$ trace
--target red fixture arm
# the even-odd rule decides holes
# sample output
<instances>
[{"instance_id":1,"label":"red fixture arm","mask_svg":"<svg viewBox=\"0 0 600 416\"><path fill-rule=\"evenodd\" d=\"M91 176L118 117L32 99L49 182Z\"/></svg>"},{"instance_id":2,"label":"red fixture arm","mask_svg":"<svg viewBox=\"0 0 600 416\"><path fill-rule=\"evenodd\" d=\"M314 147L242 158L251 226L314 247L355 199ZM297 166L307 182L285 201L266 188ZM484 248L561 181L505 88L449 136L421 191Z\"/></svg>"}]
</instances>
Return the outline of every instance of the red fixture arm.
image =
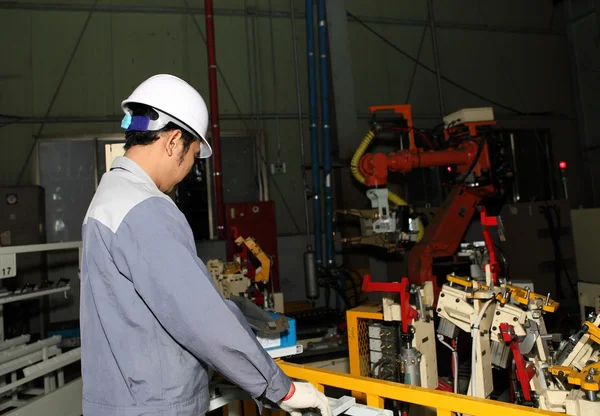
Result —
<instances>
[{"instance_id":1,"label":"red fixture arm","mask_svg":"<svg viewBox=\"0 0 600 416\"><path fill-rule=\"evenodd\" d=\"M212 134L213 162L216 206L217 216L217 234L220 239L225 239L225 208L223 196L223 188L221 170L221 160L220 137L218 103L217 80L217 72L215 48L214 21L213 0L205 0L205 14L207 42L210 103L210 110Z\"/></svg>"},{"instance_id":2,"label":"red fixture arm","mask_svg":"<svg viewBox=\"0 0 600 416\"><path fill-rule=\"evenodd\" d=\"M406 277L401 280L401 282L393 282L389 283L385 282L371 282L370 275L365 275L363 279L362 288L362 292L374 292L395 293L399 293L400 301L402 328L403 333L408 333L408 326L412 324L417 317L417 312L414 308L410 306L410 294L409 289L410 285L409 281Z\"/></svg>"},{"instance_id":3,"label":"red fixture arm","mask_svg":"<svg viewBox=\"0 0 600 416\"><path fill-rule=\"evenodd\" d=\"M518 345L520 342L514 331L514 327L507 323L501 323L499 328L503 341L508 344L513 354L516 366L516 375L523 391L523 396L527 401L531 401L531 394L529 382L535 374L535 368L533 363L527 363L521 353Z\"/></svg>"},{"instance_id":4,"label":"red fixture arm","mask_svg":"<svg viewBox=\"0 0 600 416\"><path fill-rule=\"evenodd\" d=\"M496 254L493 241L489 229L490 226L498 226L498 222L497 217L492 216L488 216L485 207L482 207L480 217L482 227L482 231L488 252L489 258L489 263L493 279L493 283L496 284L497 280L499 266L496 259Z\"/></svg>"}]
</instances>

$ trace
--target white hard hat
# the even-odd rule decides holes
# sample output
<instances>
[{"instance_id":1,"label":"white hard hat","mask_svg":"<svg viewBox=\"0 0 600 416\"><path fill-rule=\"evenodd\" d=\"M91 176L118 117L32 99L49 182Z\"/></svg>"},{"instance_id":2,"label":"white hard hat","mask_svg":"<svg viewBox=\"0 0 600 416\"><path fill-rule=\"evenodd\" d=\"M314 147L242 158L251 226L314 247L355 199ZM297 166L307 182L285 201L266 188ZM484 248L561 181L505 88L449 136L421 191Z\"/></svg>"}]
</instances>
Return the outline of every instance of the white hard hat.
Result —
<instances>
[{"instance_id":1,"label":"white hard hat","mask_svg":"<svg viewBox=\"0 0 600 416\"><path fill-rule=\"evenodd\" d=\"M151 77L139 85L126 100L122 102L121 106L126 115L123 120L122 127L131 130L153 131L160 130L170 122L174 122L194 136L202 140L200 158L209 158L212 154L212 150L206 138L209 120L207 107L202 97L193 87L183 80L175 76L166 74L160 74ZM131 103L143 104L153 108L160 115L157 120L136 116L132 117L131 111L127 106Z\"/></svg>"}]
</instances>

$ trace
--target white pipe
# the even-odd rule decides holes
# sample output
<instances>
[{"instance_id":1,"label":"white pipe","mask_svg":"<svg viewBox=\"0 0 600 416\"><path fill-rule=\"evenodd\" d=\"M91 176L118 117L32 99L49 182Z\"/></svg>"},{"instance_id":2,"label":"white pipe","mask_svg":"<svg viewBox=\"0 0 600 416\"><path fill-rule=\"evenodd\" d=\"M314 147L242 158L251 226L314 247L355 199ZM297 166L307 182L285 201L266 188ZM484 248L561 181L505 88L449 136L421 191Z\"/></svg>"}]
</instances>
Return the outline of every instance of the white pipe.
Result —
<instances>
[{"instance_id":1,"label":"white pipe","mask_svg":"<svg viewBox=\"0 0 600 416\"><path fill-rule=\"evenodd\" d=\"M61 368L73 362L77 361L81 359L81 347L80 347L59 355L58 355L53 358L46 360L23 369L23 372L26 377L36 373L40 373L40 375L46 374L51 371ZM45 370L52 369L49 371Z\"/></svg>"},{"instance_id":2,"label":"white pipe","mask_svg":"<svg viewBox=\"0 0 600 416\"><path fill-rule=\"evenodd\" d=\"M3 364L7 362L21 357L29 354L36 351L41 350L45 347L49 347L58 344L61 340L61 336L55 336L39 341L35 343L24 346L19 347L13 350L4 351L0 353L0 364Z\"/></svg>"},{"instance_id":3,"label":"white pipe","mask_svg":"<svg viewBox=\"0 0 600 416\"><path fill-rule=\"evenodd\" d=\"M16 372L12 372L14 373L11 373L11 383L13 383L17 381L17 376ZM14 391L13 389L12 399L13 401L17 401L18 399L18 393L16 389Z\"/></svg>"},{"instance_id":4,"label":"white pipe","mask_svg":"<svg viewBox=\"0 0 600 416\"><path fill-rule=\"evenodd\" d=\"M486 310L495 298L491 298L493 299L488 300L481 309L473 326L472 331L472 352L471 375L471 396L476 397L476 368L477 346L477 339L479 330L479 326L484 315Z\"/></svg>"},{"instance_id":5,"label":"white pipe","mask_svg":"<svg viewBox=\"0 0 600 416\"><path fill-rule=\"evenodd\" d=\"M451 350L454 364L453 380L453 385L454 393L458 393L458 354L456 349L451 345L444 341L444 339L443 335L439 334L438 333L437 337L440 342Z\"/></svg>"},{"instance_id":6,"label":"white pipe","mask_svg":"<svg viewBox=\"0 0 600 416\"><path fill-rule=\"evenodd\" d=\"M9 254L16 254L34 252L41 252L61 250L69 250L74 249L81 248L82 244L81 240L75 242L57 243L37 244L31 245L9 246L0 247L0 255Z\"/></svg>"},{"instance_id":7,"label":"white pipe","mask_svg":"<svg viewBox=\"0 0 600 416\"><path fill-rule=\"evenodd\" d=\"M8 303L20 301L42 297L57 293L65 292L71 290L70 285L67 285L58 288L48 289L37 289L31 292L26 292L22 294L15 294L3 297L0 297L0 306Z\"/></svg>"},{"instance_id":8,"label":"white pipe","mask_svg":"<svg viewBox=\"0 0 600 416\"><path fill-rule=\"evenodd\" d=\"M50 391L50 378L48 374L47 373L44 377L44 386L45 394L48 394ZM48 347L44 347L42 351L43 361L41 362L47 362L48 358ZM27 376L29 370L30 376L31 372L30 370L32 366L30 366L22 370L25 376Z\"/></svg>"},{"instance_id":9,"label":"white pipe","mask_svg":"<svg viewBox=\"0 0 600 416\"><path fill-rule=\"evenodd\" d=\"M19 358L5 363L0 365L0 376L7 374L40 361L43 359L43 351L37 351L24 356ZM48 356L52 357L58 354L60 352L56 346L52 346L48 348Z\"/></svg>"},{"instance_id":10,"label":"white pipe","mask_svg":"<svg viewBox=\"0 0 600 416\"><path fill-rule=\"evenodd\" d=\"M205 165L205 178L207 185L207 200L209 228L209 239L213 240L215 236L214 229L214 223L212 202L212 184L213 184L210 165L211 161L206 160Z\"/></svg>"},{"instance_id":11,"label":"white pipe","mask_svg":"<svg viewBox=\"0 0 600 416\"><path fill-rule=\"evenodd\" d=\"M43 363L43 365L39 364L32 366L27 369L24 369L24 373L30 368L29 375L25 374L25 377L20 379L14 383L13 383L0 387L0 396L11 390L52 372L81 359L81 353L80 348L78 348L48 360ZM38 369L38 371L30 371Z\"/></svg>"},{"instance_id":12,"label":"white pipe","mask_svg":"<svg viewBox=\"0 0 600 416\"><path fill-rule=\"evenodd\" d=\"M9 339L0 343L0 351L3 351L8 349L19 345L28 343L30 340L30 334L25 334L27 335L21 335L21 336Z\"/></svg>"}]
</instances>

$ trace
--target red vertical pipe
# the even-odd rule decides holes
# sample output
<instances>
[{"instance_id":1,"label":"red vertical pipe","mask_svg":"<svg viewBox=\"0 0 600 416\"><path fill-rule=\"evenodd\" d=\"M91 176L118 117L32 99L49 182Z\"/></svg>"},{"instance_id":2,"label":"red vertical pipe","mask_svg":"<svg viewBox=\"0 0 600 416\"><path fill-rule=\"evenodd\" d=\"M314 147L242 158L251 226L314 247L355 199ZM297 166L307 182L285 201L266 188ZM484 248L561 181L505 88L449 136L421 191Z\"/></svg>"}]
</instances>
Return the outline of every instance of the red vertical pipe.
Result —
<instances>
[{"instance_id":1,"label":"red vertical pipe","mask_svg":"<svg viewBox=\"0 0 600 416\"><path fill-rule=\"evenodd\" d=\"M225 239L225 207L223 197L223 189L221 169L220 135L218 105L217 78L217 72L215 48L213 9L213 0L205 0L205 12L207 43L209 82L210 104L210 115L211 119L214 177L215 193L217 217L217 234L219 239Z\"/></svg>"}]
</instances>

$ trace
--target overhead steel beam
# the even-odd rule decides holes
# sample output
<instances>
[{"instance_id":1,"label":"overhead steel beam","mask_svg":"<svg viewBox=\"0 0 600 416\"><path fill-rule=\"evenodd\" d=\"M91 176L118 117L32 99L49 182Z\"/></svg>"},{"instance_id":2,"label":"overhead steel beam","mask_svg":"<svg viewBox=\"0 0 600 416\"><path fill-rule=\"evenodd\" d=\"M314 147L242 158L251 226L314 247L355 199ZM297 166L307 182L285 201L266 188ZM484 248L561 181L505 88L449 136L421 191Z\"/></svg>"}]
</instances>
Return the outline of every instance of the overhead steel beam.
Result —
<instances>
[{"instance_id":1,"label":"overhead steel beam","mask_svg":"<svg viewBox=\"0 0 600 416\"><path fill-rule=\"evenodd\" d=\"M509 26L500 25L490 26L475 23L449 22L436 21L436 27L445 29L508 33L515 33L537 35L566 36L564 32L555 31L544 28ZM128 13L143 14L204 15L204 9L196 7L150 6L101 4L96 6L95 12L102 13ZM13 10L70 12L89 12L93 6L89 4L52 3L0 1L0 9ZM357 16L365 23L425 27L429 25L428 20L382 17ZM240 9L215 9L215 16L243 16L252 15L269 18L270 12L259 8L250 7L246 10ZM290 19L291 13L286 11L274 11L272 17ZM302 19L306 16L302 13L296 13L294 17Z\"/></svg>"},{"instance_id":2,"label":"overhead steel beam","mask_svg":"<svg viewBox=\"0 0 600 416\"><path fill-rule=\"evenodd\" d=\"M16 124L38 124L44 122L48 124L102 123L116 123L122 120L123 115L85 116L51 116L47 118L41 117L11 118L3 118L0 114L0 128L5 125ZM258 114L244 113L237 113L235 114L220 114L219 118L222 120L278 120L298 120L298 113L262 113ZM563 115L525 115L505 114L494 113L497 120L513 121L520 120L555 120L570 121L575 120L575 117ZM419 120L439 120L439 114L424 114L420 115L413 115L412 119ZM355 118L361 120L367 120L371 118L371 114L361 112L357 112ZM349 137L352 127L343 126L341 132L345 137ZM305 112L302 116L303 119L308 119L308 115ZM336 119L338 116L338 105L336 102ZM338 137L343 137L338 131Z\"/></svg>"}]
</instances>

